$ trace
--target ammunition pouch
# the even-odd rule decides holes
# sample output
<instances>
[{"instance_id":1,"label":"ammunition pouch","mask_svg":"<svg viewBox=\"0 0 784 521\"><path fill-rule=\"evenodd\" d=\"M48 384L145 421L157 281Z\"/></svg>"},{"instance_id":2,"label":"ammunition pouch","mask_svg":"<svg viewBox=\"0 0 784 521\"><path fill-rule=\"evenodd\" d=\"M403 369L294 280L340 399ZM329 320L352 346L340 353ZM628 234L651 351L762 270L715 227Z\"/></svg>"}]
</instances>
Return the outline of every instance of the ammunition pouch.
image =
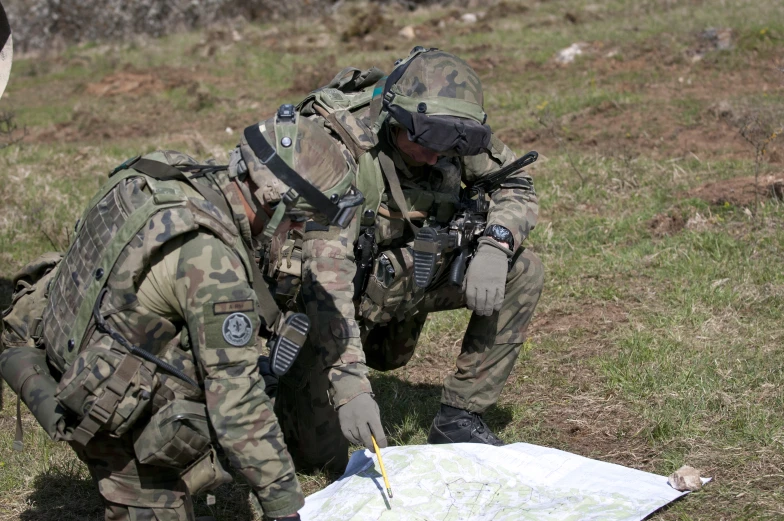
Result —
<instances>
[{"instance_id":1,"label":"ammunition pouch","mask_svg":"<svg viewBox=\"0 0 784 521\"><path fill-rule=\"evenodd\" d=\"M39 257L25 266L13 278L14 289L11 306L3 312L3 326L0 351L4 348L25 346L34 347L38 345L42 332L42 317L48 301L49 283L56 273L55 269L62 259L62 254L51 252Z\"/></svg>"},{"instance_id":2,"label":"ammunition pouch","mask_svg":"<svg viewBox=\"0 0 784 521\"><path fill-rule=\"evenodd\" d=\"M221 485L232 481L232 477L222 466L213 447L210 447L210 449L181 474L181 478L191 495L195 495L202 492L206 492L214 489Z\"/></svg>"},{"instance_id":3,"label":"ammunition pouch","mask_svg":"<svg viewBox=\"0 0 784 521\"><path fill-rule=\"evenodd\" d=\"M412 252L408 247L381 252L374 261L373 270L364 295L360 303L359 310L360 316L374 323L385 323L395 319L402 319L406 311L416 306L422 299L424 295L424 290L414 285L413 278L414 261Z\"/></svg>"},{"instance_id":4,"label":"ammunition pouch","mask_svg":"<svg viewBox=\"0 0 784 521\"><path fill-rule=\"evenodd\" d=\"M133 355L112 350L100 345L96 345L83 350L60 380L54 397L76 416L77 422L72 435L73 441L85 445L100 429L114 436L120 436L127 432L142 415L148 411L153 391L157 386L157 380L149 362L145 362Z\"/></svg>"},{"instance_id":5,"label":"ammunition pouch","mask_svg":"<svg viewBox=\"0 0 784 521\"><path fill-rule=\"evenodd\" d=\"M134 449L137 459L144 464L168 467L184 470L207 451L211 443L206 407L204 403L178 399L174 399L151 417L145 428L134 437Z\"/></svg>"}]
</instances>

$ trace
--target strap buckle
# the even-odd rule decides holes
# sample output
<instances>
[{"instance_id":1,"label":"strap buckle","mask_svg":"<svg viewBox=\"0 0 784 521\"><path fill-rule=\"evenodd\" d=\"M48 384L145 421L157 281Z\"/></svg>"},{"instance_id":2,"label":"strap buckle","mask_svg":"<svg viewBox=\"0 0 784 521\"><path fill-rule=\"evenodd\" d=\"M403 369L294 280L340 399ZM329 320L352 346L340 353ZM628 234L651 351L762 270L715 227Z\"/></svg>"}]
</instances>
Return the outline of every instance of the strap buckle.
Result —
<instances>
[{"instance_id":1,"label":"strap buckle","mask_svg":"<svg viewBox=\"0 0 784 521\"><path fill-rule=\"evenodd\" d=\"M294 105L290 104L283 104L278 108L277 116L278 120L282 121L287 120L293 123L295 120L295 109Z\"/></svg>"}]
</instances>

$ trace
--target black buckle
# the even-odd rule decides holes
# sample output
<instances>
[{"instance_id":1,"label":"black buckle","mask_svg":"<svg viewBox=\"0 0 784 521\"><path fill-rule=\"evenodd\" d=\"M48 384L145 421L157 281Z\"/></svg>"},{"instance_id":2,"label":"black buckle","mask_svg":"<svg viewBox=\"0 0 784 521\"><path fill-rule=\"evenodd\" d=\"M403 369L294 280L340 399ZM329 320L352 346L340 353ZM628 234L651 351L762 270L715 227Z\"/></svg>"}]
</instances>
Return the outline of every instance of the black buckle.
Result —
<instances>
[{"instance_id":1,"label":"black buckle","mask_svg":"<svg viewBox=\"0 0 784 521\"><path fill-rule=\"evenodd\" d=\"M340 209L331 222L331 225L345 229L350 223L359 207L365 200L364 195L356 187L351 186L348 192L338 201L337 206Z\"/></svg>"},{"instance_id":2,"label":"black buckle","mask_svg":"<svg viewBox=\"0 0 784 521\"><path fill-rule=\"evenodd\" d=\"M278 108L277 116L279 120L288 120L293 123L295 119L295 109L294 105L290 104L283 104Z\"/></svg>"},{"instance_id":3,"label":"black buckle","mask_svg":"<svg viewBox=\"0 0 784 521\"><path fill-rule=\"evenodd\" d=\"M257 157L261 163L265 165L271 161L277 154L275 150L275 149L270 147L270 152L269 156L265 158Z\"/></svg>"}]
</instances>

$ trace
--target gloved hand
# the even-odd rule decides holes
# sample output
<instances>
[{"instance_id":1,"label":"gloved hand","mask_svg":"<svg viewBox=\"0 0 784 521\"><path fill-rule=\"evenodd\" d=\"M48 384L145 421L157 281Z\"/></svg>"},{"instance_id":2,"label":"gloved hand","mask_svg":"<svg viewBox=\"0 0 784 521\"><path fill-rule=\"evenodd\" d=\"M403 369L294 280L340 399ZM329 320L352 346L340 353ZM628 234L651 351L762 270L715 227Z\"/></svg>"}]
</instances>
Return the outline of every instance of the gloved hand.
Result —
<instances>
[{"instance_id":1,"label":"gloved hand","mask_svg":"<svg viewBox=\"0 0 784 521\"><path fill-rule=\"evenodd\" d=\"M508 249L504 249L490 239L480 239L480 244L474 257L469 266L463 282L463 290L465 294L467 307L481 316L488 316L500 309L504 299L506 281L508 270Z\"/></svg>"},{"instance_id":2,"label":"gloved hand","mask_svg":"<svg viewBox=\"0 0 784 521\"><path fill-rule=\"evenodd\" d=\"M338 410L339 422L344 436L351 442L363 445L375 453L371 437L371 432L375 438L379 448L385 448L388 444L385 434L381 425L379 408L372 396L368 393L364 393L357 396L342 406Z\"/></svg>"}]
</instances>

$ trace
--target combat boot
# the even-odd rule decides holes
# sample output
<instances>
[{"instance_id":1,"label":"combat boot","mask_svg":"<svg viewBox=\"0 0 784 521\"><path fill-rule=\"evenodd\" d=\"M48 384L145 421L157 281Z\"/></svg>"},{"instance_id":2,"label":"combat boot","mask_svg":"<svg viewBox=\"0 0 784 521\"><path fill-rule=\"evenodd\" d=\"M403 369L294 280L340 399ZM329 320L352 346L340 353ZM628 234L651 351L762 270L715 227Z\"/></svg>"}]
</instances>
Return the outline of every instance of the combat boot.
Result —
<instances>
[{"instance_id":1,"label":"combat boot","mask_svg":"<svg viewBox=\"0 0 784 521\"><path fill-rule=\"evenodd\" d=\"M481 443L496 446L503 446L504 444L489 428L479 414L442 404L433 422L427 441L430 444L465 443Z\"/></svg>"}]
</instances>

